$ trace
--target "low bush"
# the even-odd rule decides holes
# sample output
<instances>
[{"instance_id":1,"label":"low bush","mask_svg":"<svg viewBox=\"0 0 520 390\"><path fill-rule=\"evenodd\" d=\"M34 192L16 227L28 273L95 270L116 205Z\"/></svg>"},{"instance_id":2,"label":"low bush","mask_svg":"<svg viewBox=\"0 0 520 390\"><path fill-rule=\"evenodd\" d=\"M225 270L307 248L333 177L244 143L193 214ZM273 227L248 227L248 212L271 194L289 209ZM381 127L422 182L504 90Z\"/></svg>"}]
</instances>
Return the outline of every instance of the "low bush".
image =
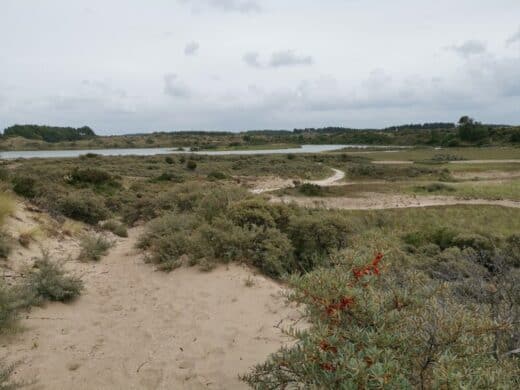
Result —
<instances>
[{"instance_id":1,"label":"low bush","mask_svg":"<svg viewBox=\"0 0 520 390\"><path fill-rule=\"evenodd\" d=\"M189 159L186 165L186 167L190 170L195 170L197 167L197 163L193 160Z\"/></svg>"},{"instance_id":2,"label":"low bush","mask_svg":"<svg viewBox=\"0 0 520 390\"><path fill-rule=\"evenodd\" d=\"M273 205L262 199L257 198L253 198L234 203L229 209L228 216L234 223L242 227L257 226L267 228L273 228L275 227L284 230L287 228L292 213L288 207L284 205Z\"/></svg>"},{"instance_id":3,"label":"low bush","mask_svg":"<svg viewBox=\"0 0 520 390\"><path fill-rule=\"evenodd\" d=\"M329 214L323 215L315 215L309 214L291 218L288 228L288 236L295 250L295 256L298 267L301 271L307 272L317 267L327 265L330 255L335 251L345 248L347 245L347 235L351 230L349 224L343 217Z\"/></svg>"},{"instance_id":4,"label":"low bush","mask_svg":"<svg viewBox=\"0 0 520 390\"><path fill-rule=\"evenodd\" d=\"M186 179L181 175L175 173L169 172L163 172L163 173L151 180L157 182L170 181L176 183L183 183Z\"/></svg>"},{"instance_id":5,"label":"low bush","mask_svg":"<svg viewBox=\"0 0 520 390\"><path fill-rule=\"evenodd\" d=\"M128 233L127 229L125 225L117 221L113 220L110 220L105 222L100 226L105 230L106 230L110 231L116 235L120 237L128 237Z\"/></svg>"},{"instance_id":6,"label":"low bush","mask_svg":"<svg viewBox=\"0 0 520 390\"><path fill-rule=\"evenodd\" d=\"M323 190L321 186L315 184L307 183L303 183L305 184L301 184L298 188L298 191L302 194L306 196L322 196L323 194Z\"/></svg>"},{"instance_id":7,"label":"low bush","mask_svg":"<svg viewBox=\"0 0 520 390\"><path fill-rule=\"evenodd\" d=\"M321 269L300 277L293 276L289 281L293 291L289 297L291 301L305 306L305 320L313 325L304 329L285 331L295 338L296 343L282 348L241 378L253 388L262 389L289 388L343 389L375 389L508 388L518 388L518 364L514 356L504 355L498 360L492 353L497 330L508 326L506 322L495 322L474 307L460 305L451 298L447 289L426 282L421 275L388 269L382 266L380 255L367 264L350 261L330 269Z\"/></svg>"},{"instance_id":8,"label":"low bush","mask_svg":"<svg viewBox=\"0 0 520 390\"><path fill-rule=\"evenodd\" d=\"M459 234L451 228L442 227L434 230L427 229L411 232L406 234L403 238L403 240L406 244L411 245L417 248L431 243L436 244L439 248L443 250L450 247L454 245L455 237Z\"/></svg>"},{"instance_id":9,"label":"low bush","mask_svg":"<svg viewBox=\"0 0 520 390\"><path fill-rule=\"evenodd\" d=\"M228 178L228 175L220 171L211 171L207 176L208 179L211 180L224 180Z\"/></svg>"},{"instance_id":10,"label":"low bush","mask_svg":"<svg viewBox=\"0 0 520 390\"><path fill-rule=\"evenodd\" d=\"M80 244L81 250L79 256L79 260L84 261L90 261L88 260L99 261L102 256L106 255L109 249L111 248L113 244L105 238L99 235L87 235L82 238Z\"/></svg>"},{"instance_id":11,"label":"low bush","mask_svg":"<svg viewBox=\"0 0 520 390\"><path fill-rule=\"evenodd\" d=\"M101 185L103 184L114 185L117 183L111 174L104 170L95 168L81 168L75 167L70 173L68 177L68 182L72 184L89 183L87 184Z\"/></svg>"},{"instance_id":12,"label":"low bush","mask_svg":"<svg viewBox=\"0 0 520 390\"><path fill-rule=\"evenodd\" d=\"M442 183L430 183L430 184L422 186L418 186L414 188L418 191L423 191L432 193L433 192L453 192L457 190L452 186L447 185Z\"/></svg>"},{"instance_id":13,"label":"low bush","mask_svg":"<svg viewBox=\"0 0 520 390\"><path fill-rule=\"evenodd\" d=\"M3 280L0 280L0 334L11 326L17 316L17 304L18 298L13 288L6 285Z\"/></svg>"},{"instance_id":14,"label":"low bush","mask_svg":"<svg viewBox=\"0 0 520 390\"><path fill-rule=\"evenodd\" d=\"M49 260L48 255L44 254L42 258L36 261L33 269L28 276L26 283L26 292L29 302L38 303L44 300L67 302L79 296L83 288L83 282L78 278L68 275L60 265Z\"/></svg>"},{"instance_id":15,"label":"low bush","mask_svg":"<svg viewBox=\"0 0 520 390\"><path fill-rule=\"evenodd\" d=\"M467 159L462 156L453 154L446 153L444 154L435 154L432 158L433 161L447 162L452 161L462 161Z\"/></svg>"},{"instance_id":16,"label":"low bush","mask_svg":"<svg viewBox=\"0 0 520 390\"><path fill-rule=\"evenodd\" d=\"M96 195L90 192L76 192L64 196L59 201L57 208L62 214L70 218L90 224L96 224L100 221L105 219L109 216L109 212L101 198L96 197Z\"/></svg>"},{"instance_id":17,"label":"low bush","mask_svg":"<svg viewBox=\"0 0 520 390\"><path fill-rule=\"evenodd\" d=\"M2 225L7 217L12 214L15 208L15 204L12 198L10 197L6 194L0 194L0 226Z\"/></svg>"},{"instance_id":18,"label":"low bush","mask_svg":"<svg viewBox=\"0 0 520 390\"><path fill-rule=\"evenodd\" d=\"M452 243L455 246L459 247L460 249L471 248L481 251L486 250L492 250L494 245L491 239L478 234L471 234L465 233L467 234L459 234L454 237Z\"/></svg>"},{"instance_id":19,"label":"low bush","mask_svg":"<svg viewBox=\"0 0 520 390\"><path fill-rule=\"evenodd\" d=\"M8 256L11 251L11 244L12 240L10 236L6 233L0 230L0 258L7 258Z\"/></svg>"},{"instance_id":20,"label":"low bush","mask_svg":"<svg viewBox=\"0 0 520 390\"><path fill-rule=\"evenodd\" d=\"M31 199L36 197L39 193L38 188L37 189L38 184L37 180L33 177L29 176L15 176L13 179L13 191L17 194L25 197Z\"/></svg>"},{"instance_id":21,"label":"low bush","mask_svg":"<svg viewBox=\"0 0 520 390\"><path fill-rule=\"evenodd\" d=\"M12 375L15 371L17 365L16 363L12 364L6 364L5 361L0 360L0 390L13 390L20 389L25 387L25 383L17 381L12 380Z\"/></svg>"}]
</instances>

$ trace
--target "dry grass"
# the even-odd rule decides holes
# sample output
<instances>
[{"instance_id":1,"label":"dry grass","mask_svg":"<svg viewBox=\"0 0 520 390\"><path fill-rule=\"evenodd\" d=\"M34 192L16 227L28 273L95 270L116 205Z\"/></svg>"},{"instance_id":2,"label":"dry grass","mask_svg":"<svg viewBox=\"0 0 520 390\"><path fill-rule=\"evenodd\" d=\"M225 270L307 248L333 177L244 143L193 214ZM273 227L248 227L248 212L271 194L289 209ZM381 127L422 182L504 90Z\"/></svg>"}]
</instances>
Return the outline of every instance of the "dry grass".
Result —
<instances>
[{"instance_id":1,"label":"dry grass","mask_svg":"<svg viewBox=\"0 0 520 390\"><path fill-rule=\"evenodd\" d=\"M15 203L13 199L8 195L4 193L5 194L0 194L0 224L3 224L5 220L8 216L12 214L15 208Z\"/></svg>"}]
</instances>

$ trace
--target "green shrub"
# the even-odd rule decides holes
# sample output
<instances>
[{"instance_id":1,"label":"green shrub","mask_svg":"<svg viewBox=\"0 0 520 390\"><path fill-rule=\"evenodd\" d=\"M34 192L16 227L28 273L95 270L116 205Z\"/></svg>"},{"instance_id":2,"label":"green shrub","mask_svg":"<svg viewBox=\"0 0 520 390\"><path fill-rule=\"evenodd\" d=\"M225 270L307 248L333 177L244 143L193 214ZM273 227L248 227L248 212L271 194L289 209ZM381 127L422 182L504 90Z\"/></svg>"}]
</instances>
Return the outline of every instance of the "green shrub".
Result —
<instances>
[{"instance_id":1,"label":"green shrub","mask_svg":"<svg viewBox=\"0 0 520 390\"><path fill-rule=\"evenodd\" d=\"M31 301L35 303L45 299L55 301L67 302L79 296L83 288L83 282L78 278L67 275L63 268L56 263L51 262L45 253L42 258L36 262L34 268L29 275L26 283L27 293Z\"/></svg>"},{"instance_id":2,"label":"green shrub","mask_svg":"<svg viewBox=\"0 0 520 390\"><path fill-rule=\"evenodd\" d=\"M443 250L449 247L454 246L454 240L458 233L452 229L446 227L442 227L435 230L421 230L409 233L408 233L403 237L403 241L407 244L418 248L424 245L432 243L437 245Z\"/></svg>"},{"instance_id":3,"label":"green shrub","mask_svg":"<svg viewBox=\"0 0 520 390\"><path fill-rule=\"evenodd\" d=\"M92 260L96 261L100 260L102 256L106 255L108 251L113 244L105 238L101 236L91 235L87 235L82 238L80 243L81 251L79 255L79 260L83 261L87 261Z\"/></svg>"},{"instance_id":4,"label":"green shrub","mask_svg":"<svg viewBox=\"0 0 520 390\"><path fill-rule=\"evenodd\" d=\"M166 163L172 165L170 164L174 164L174 161L172 157L168 156L166 158L165 156L165 161Z\"/></svg>"},{"instance_id":5,"label":"green shrub","mask_svg":"<svg viewBox=\"0 0 520 390\"><path fill-rule=\"evenodd\" d=\"M15 204L12 198L6 194L0 194L0 226L4 223L6 218L10 215L12 214L15 209Z\"/></svg>"},{"instance_id":6,"label":"green shrub","mask_svg":"<svg viewBox=\"0 0 520 390\"><path fill-rule=\"evenodd\" d=\"M10 236L6 233L2 231L0 231L0 258L7 258L8 256L11 251L11 242L12 240Z\"/></svg>"},{"instance_id":7,"label":"green shrub","mask_svg":"<svg viewBox=\"0 0 520 390\"><path fill-rule=\"evenodd\" d=\"M153 179L153 181L157 182L166 181L170 181L176 183L183 183L186 179L181 175L175 173L169 172L163 172L162 174Z\"/></svg>"},{"instance_id":8,"label":"green shrub","mask_svg":"<svg viewBox=\"0 0 520 390\"><path fill-rule=\"evenodd\" d=\"M507 238L506 242L505 253L511 266L518 268L520 268L520 234L513 234Z\"/></svg>"},{"instance_id":9,"label":"green shrub","mask_svg":"<svg viewBox=\"0 0 520 390\"><path fill-rule=\"evenodd\" d=\"M467 388L481 389L518 387L518 364L514 356L504 356L496 360L492 353L497 325L480 310L471 306L464 307L451 299L448 288L440 289L420 275L387 271L380 267L376 257L371 263L349 262L331 269L320 269L300 277L293 276L290 281L292 292L288 299L306 308L304 319L312 325L302 329L285 331L295 338L296 342L281 349L241 378L254 389L422 389Z\"/></svg>"},{"instance_id":10,"label":"green shrub","mask_svg":"<svg viewBox=\"0 0 520 390\"><path fill-rule=\"evenodd\" d=\"M269 228L267 229L261 229L255 234L253 239L249 242L247 251L248 257L254 266L258 268L266 275L277 278L283 275L298 271L293 255L294 249L288 237L277 229Z\"/></svg>"},{"instance_id":11,"label":"green shrub","mask_svg":"<svg viewBox=\"0 0 520 390\"><path fill-rule=\"evenodd\" d=\"M253 226L277 228L285 232L289 223L289 220L293 212L288 206L281 204L273 205L262 199L258 198L251 198L233 204L229 209L228 217L236 224L242 227L248 227Z\"/></svg>"},{"instance_id":12,"label":"green shrub","mask_svg":"<svg viewBox=\"0 0 520 390\"><path fill-rule=\"evenodd\" d=\"M487 237L482 236L478 234L457 234L453 239L452 244L460 248L460 249L471 248L478 250L492 250L494 246L492 240Z\"/></svg>"},{"instance_id":13,"label":"green shrub","mask_svg":"<svg viewBox=\"0 0 520 390\"><path fill-rule=\"evenodd\" d=\"M195 170L197 167L197 163L193 160L189 160L186 165L186 167L190 170Z\"/></svg>"},{"instance_id":14,"label":"green shrub","mask_svg":"<svg viewBox=\"0 0 520 390\"><path fill-rule=\"evenodd\" d=\"M104 205L102 200L92 193L88 192L74 192L60 198L58 205L58 210L64 215L70 218L90 224L96 224L100 221L106 219L109 215L109 211Z\"/></svg>"},{"instance_id":15,"label":"green shrub","mask_svg":"<svg viewBox=\"0 0 520 390\"><path fill-rule=\"evenodd\" d=\"M240 200L249 198L251 196L245 189L227 186L220 186L216 188L213 188L209 191L205 193L203 197L198 200L194 211L203 218L210 222L213 219L222 214L227 214L231 206L235 203Z\"/></svg>"},{"instance_id":16,"label":"green shrub","mask_svg":"<svg viewBox=\"0 0 520 390\"><path fill-rule=\"evenodd\" d=\"M228 178L228 174L227 176L225 173L218 171L211 171L207 176L208 179L211 180L224 180Z\"/></svg>"},{"instance_id":17,"label":"green shrub","mask_svg":"<svg viewBox=\"0 0 520 390\"><path fill-rule=\"evenodd\" d=\"M422 186L418 186L417 185L416 190L420 191L433 192L442 192L440 191L448 192L452 192L456 190L454 187L441 183L433 183L426 185Z\"/></svg>"},{"instance_id":18,"label":"green shrub","mask_svg":"<svg viewBox=\"0 0 520 390\"><path fill-rule=\"evenodd\" d=\"M307 183L303 183L305 184L301 184L298 188L298 191L302 194L308 196L322 196L323 194L323 190L321 186L315 184Z\"/></svg>"},{"instance_id":19,"label":"green shrub","mask_svg":"<svg viewBox=\"0 0 520 390\"><path fill-rule=\"evenodd\" d=\"M13 191L17 194L25 197L31 199L37 196L39 193L37 186L38 184L36 179L30 176L15 176L13 179Z\"/></svg>"},{"instance_id":20,"label":"green shrub","mask_svg":"<svg viewBox=\"0 0 520 390\"><path fill-rule=\"evenodd\" d=\"M104 170L95 168L81 168L75 167L70 173L68 179L69 183L74 184L85 183L97 185L107 184L110 185L115 185L116 183L115 179L113 178L111 174Z\"/></svg>"},{"instance_id":21,"label":"green shrub","mask_svg":"<svg viewBox=\"0 0 520 390\"><path fill-rule=\"evenodd\" d=\"M25 385L24 383L12 380L11 377L15 370L18 364L17 363L11 364L7 364L2 360L0 360L0 390L14 390L23 388Z\"/></svg>"},{"instance_id":22,"label":"green shrub","mask_svg":"<svg viewBox=\"0 0 520 390\"><path fill-rule=\"evenodd\" d=\"M3 280L0 280L0 334L12 325L12 324L17 317L17 305L16 303L18 299L15 292L13 288L6 285Z\"/></svg>"},{"instance_id":23,"label":"green shrub","mask_svg":"<svg viewBox=\"0 0 520 390\"><path fill-rule=\"evenodd\" d=\"M329 214L324 215L316 214L310 215L297 216L291 219L288 228L288 236L294 246L296 260L301 271L309 271L319 266L327 265L330 256L335 251L347 247L347 235L351 230L349 225L343 217Z\"/></svg>"},{"instance_id":24,"label":"green shrub","mask_svg":"<svg viewBox=\"0 0 520 390\"><path fill-rule=\"evenodd\" d=\"M120 237L128 237L128 233L127 229L125 225L117 221L113 220L110 220L105 222L100 226L104 229L110 231L116 235Z\"/></svg>"}]
</instances>

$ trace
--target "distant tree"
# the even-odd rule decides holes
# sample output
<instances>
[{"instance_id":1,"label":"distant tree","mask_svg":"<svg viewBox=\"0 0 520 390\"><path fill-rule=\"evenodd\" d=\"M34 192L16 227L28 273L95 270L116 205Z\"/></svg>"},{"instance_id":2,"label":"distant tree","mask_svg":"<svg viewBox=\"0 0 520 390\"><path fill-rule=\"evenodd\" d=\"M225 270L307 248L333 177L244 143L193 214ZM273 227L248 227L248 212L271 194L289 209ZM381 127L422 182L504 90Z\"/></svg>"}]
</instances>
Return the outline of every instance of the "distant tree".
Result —
<instances>
[{"instance_id":1,"label":"distant tree","mask_svg":"<svg viewBox=\"0 0 520 390\"><path fill-rule=\"evenodd\" d=\"M66 127L58 127L48 126L32 125L16 125L9 127L4 130L4 137L21 137L34 140L42 140L48 142L72 141L76 141L95 137L96 135L92 129L86 126L78 128Z\"/></svg>"},{"instance_id":2,"label":"distant tree","mask_svg":"<svg viewBox=\"0 0 520 390\"><path fill-rule=\"evenodd\" d=\"M472 118L468 116L463 116L459 119L458 126L458 133L459 137L462 141L471 142L478 142L483 140L489 136L489 132L488 128L481 123L476 121Z\"/></svg>"}]
</instances>

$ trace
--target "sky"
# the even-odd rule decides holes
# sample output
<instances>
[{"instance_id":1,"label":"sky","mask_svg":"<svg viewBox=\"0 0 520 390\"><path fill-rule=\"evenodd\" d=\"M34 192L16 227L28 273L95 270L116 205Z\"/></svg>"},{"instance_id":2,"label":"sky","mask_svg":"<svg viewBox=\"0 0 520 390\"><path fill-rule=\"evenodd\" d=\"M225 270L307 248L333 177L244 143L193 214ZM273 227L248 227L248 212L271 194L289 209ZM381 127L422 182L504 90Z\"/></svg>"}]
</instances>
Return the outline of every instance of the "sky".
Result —
<instances>
[{"instance_id":1,"label":"sky","mask_svg":"<svg viewBox=\"0 0 520 390\"><path fill-rule=\"evenodd\" d=\"M15 124L30 123L77 127L87 125L100 134L118 134L155 131L206 130L289 129L307 127L340 126L362 128L382 127L399 124L439 121L455 122L463 114L487 123L520 124L520 0L322 0L49 0L0 0L0 129Z\"/></svg>"}]
</instances>

